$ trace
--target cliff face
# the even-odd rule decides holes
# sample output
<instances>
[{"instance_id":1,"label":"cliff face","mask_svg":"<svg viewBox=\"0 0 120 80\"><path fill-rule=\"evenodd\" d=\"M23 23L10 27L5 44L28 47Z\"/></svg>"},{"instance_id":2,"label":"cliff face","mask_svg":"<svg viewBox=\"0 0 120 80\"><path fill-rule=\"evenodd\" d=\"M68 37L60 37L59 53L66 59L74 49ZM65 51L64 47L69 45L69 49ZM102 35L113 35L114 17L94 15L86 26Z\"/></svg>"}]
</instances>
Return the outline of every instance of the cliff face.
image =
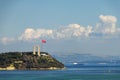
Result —
<instances>
[{"instance_id":1,"label":"cliff face","mask_svg":"<svg viewBox=\"0 0 120 80\"><path fill-rule=\"evenodd\" d=\"M0 54L0 69L6 69L11 66L15 68L11 68L17 70L33 70L48 69L59 69L64 68L64 66L61 62L57 61L57 60L47 53L45 52L41 52L41 56L31 54L33 53L31 52L21 52L23 53L17 52L11 52L7 53L4 53Z\"/></svg>"}]
</instances>

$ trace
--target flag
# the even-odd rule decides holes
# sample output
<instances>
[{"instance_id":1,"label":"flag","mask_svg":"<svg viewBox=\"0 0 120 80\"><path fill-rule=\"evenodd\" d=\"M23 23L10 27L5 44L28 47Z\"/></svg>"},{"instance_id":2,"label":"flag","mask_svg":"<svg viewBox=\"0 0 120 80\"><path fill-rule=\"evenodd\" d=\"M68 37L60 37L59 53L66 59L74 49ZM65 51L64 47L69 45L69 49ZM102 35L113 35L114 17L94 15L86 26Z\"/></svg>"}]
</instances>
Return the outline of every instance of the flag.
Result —
<instances>
[{"instance_id":1,"label":"flag","mask_svg":"<svg viewBox=\"0 0 120 80\"><path fill-rule=\"evenodd\" d=\"M46 43L46 40L42 39L41 41L42 43Z\"/></svg>"}]
</instances>

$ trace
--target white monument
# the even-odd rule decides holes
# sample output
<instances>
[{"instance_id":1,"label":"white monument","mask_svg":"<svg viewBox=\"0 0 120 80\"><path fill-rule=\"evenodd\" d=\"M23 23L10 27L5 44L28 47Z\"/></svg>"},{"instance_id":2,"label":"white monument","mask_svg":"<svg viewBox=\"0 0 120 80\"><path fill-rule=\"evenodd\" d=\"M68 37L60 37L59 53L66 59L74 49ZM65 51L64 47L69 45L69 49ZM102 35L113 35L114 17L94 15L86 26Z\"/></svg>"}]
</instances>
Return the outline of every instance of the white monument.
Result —
<instances>
[{"instance_id":1,"label":"white monument","mask_svg":"<svg viewBox=\"0 0 120 80\"><path fill-rule=\"evenodd\" d=\"M36 46L34 46L33 49L33 55L38 55L39 57L40 55L40 46L38 45ZM37 54L36 54L36 50L37 50Z\"/></svg>"}]
</instances>

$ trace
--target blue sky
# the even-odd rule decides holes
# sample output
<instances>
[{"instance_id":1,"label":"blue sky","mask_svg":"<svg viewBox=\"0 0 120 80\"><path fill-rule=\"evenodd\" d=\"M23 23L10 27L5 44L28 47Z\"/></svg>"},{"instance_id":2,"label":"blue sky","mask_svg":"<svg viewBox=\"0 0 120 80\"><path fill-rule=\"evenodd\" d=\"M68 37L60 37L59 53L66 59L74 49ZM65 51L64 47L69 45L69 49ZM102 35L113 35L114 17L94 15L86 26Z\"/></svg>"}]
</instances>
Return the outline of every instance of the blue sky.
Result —
<instances>
[{"instance_id":1,"label":"blue sky","mask_svg":"<svg viewBox=\"0 0 120 80\"><path fill-rule=\"evenodd\" d=\"M42 38L47 40L47 42L44 46L45 50L49 52L53 52L80 53L89 53L97 55L120 55L120 14L119 16L120 10L120 1L118 0L94 0L90 1L86 0L9 0L11 1L5 0L0 0L0 52L15 51L27 51L31 50L33 45L36 44L42 44L39 42ZM36 43L33 41L37 41Z\"/></svg>"}]
</instances>

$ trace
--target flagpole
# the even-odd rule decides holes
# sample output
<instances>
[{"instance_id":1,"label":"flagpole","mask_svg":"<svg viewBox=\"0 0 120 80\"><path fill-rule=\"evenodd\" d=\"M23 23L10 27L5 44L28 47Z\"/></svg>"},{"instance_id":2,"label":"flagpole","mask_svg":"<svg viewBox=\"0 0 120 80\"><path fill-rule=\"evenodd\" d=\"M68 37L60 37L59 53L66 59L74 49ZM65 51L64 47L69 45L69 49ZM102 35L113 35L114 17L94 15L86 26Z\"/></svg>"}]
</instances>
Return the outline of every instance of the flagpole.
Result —
<instances>
[{"instance_id":1,"label":"flagpole","mask_svg":"<svg viewBox=\"0 0 120 80\"><path fill-rule=\"evenodd\" d=\"M41 43L41 50L43 53L43 43Z\"/></svg>"},{"instance_id":2,"label":"flagpole","mask_svg":"<svg viewBox=\"0 0 120 80\"><path fill-rule=\"evenodd\" d=\"M43 46L46 42L47 41L43 39L41 40L42 44L42 49L44 53L44 46Z\"/></svg>"}]
</instances>

